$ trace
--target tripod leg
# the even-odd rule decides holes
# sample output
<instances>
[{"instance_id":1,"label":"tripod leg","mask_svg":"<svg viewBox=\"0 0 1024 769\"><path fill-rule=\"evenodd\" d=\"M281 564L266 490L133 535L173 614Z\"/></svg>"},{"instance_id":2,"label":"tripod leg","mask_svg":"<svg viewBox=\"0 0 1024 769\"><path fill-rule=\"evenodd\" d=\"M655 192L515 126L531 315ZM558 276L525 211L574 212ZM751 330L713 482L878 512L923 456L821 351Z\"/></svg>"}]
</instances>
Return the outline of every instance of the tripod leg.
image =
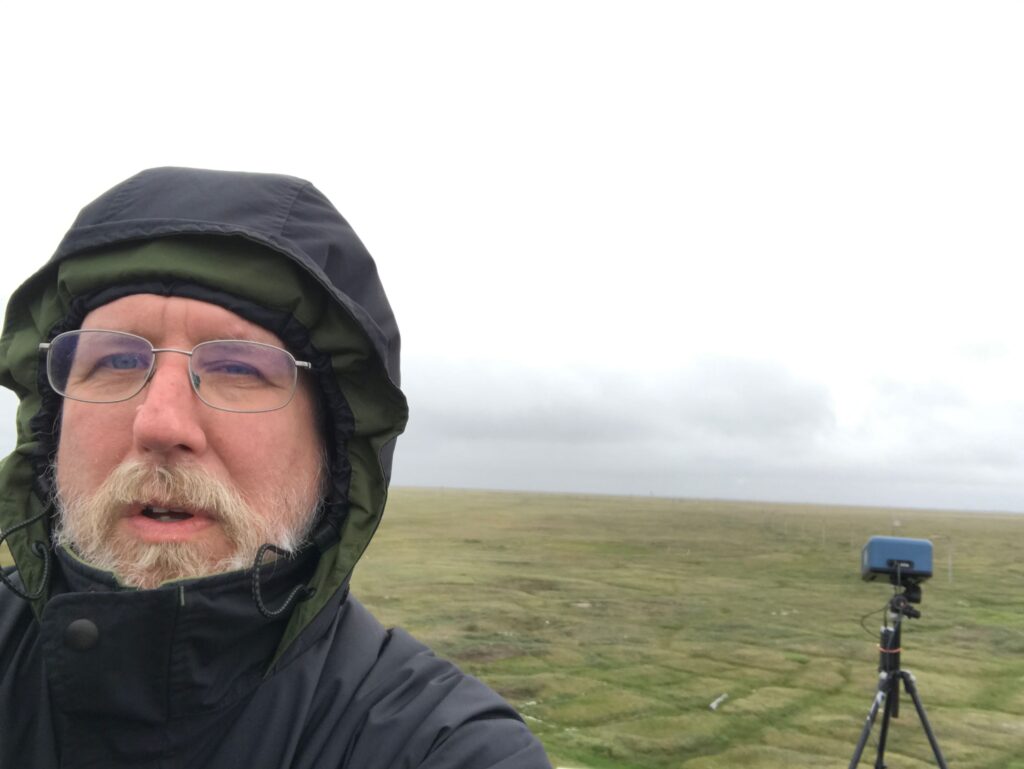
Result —
<instances>
[{"instance_id":1,"label":"tripod leg","mask_svg":"<svg viewBox=\"0 0 1024 769\"><path fill-rule=\"evenodd\" d=\"M884 673L865 721L865 723L857 743L854 754L849 765L848 769L855 769L859 763L864 749L877 716L879 710L886 697L886 687L888 678Z\"/></svg>"},{"instance_id":2,"label":"tripod leg","mask_svg":"<svg viewBox=\"0 0 1024 769\"><path fill-rule=\"evenodd\" d=\"M903 680L905 689L912 699L938 765L942 769L948 769L940 750L938 743L932 730L922 703L918 694L914 678L912 674L907 671L900 671L900 676Z\"/></svg>"},{"instance_id":3,"label":"tripod leg","mask_svg":"<svg viewBox=\"0 0 1024 769\"><path fill-rule=\"evenodd\" d=\"M886 698L876 755L875 769L885 769L884 755L891 721L897 710L899 678L892 673L888 673L884 684L886 692Z\"/></svg>"}]
</instances>

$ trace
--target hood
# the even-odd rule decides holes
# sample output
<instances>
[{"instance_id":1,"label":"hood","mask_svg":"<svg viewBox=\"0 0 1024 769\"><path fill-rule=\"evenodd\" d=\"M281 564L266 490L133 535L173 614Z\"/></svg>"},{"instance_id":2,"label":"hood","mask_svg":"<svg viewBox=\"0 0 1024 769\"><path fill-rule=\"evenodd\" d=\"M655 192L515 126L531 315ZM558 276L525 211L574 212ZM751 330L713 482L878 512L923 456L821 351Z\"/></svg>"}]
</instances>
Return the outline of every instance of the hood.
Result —
<instances>
[{"instance_id":1,"label":"hood","mask_svg":"<svg viewBox=\"0 0 1024 769\"><path fill-rule=\"evenodd\" d=\"M310 357L324 403L329 449L332 453L332 489L317 538L322 553L311 583L313 597L297 606L281 644L283 649L347 580L379 523L385 505L395 439L406 426L407 406L399 387L399 332L372 258L347 222L310 182L287 176L173 168L147 170L115 187L84 208L48 263L16 290L8 305L0 346L0 382L19 397L16 450L0 464L0 528L10 533L8 543L28 592L41 591L32 604L38 616L49 595L39 545L50 546L48 518L14 529L44 512L49 500L47 470L55 450L60 401L45 384L45 359L37 346L64 330L77 327L89 310L132 292L178 295L216 303L273 331L296 353Z\"/></svg>"}]
</instances>

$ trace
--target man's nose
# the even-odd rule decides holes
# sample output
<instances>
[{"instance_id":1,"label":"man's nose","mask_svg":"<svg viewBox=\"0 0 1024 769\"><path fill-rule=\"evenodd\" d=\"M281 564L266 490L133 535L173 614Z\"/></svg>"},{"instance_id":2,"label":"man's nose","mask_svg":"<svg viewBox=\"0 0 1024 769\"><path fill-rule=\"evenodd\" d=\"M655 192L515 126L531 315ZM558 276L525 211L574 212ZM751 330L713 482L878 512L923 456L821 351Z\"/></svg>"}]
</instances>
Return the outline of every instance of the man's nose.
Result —
<instances>
[{"instance_id":1,"label":"man's nose","mask_svg":"<svg viewBox=\"0 0 1024 769\"><path fill-rule=\"evenodd\" d=\"M133 426L135 442L140 450L165 454L177 451L198 455L204 451L207 443L203 420L207 407L200 402L191 385L187 356L165 353L157 356L154 373L139 396L143 400L137 405Z\"/></svg>"}]
</instances>

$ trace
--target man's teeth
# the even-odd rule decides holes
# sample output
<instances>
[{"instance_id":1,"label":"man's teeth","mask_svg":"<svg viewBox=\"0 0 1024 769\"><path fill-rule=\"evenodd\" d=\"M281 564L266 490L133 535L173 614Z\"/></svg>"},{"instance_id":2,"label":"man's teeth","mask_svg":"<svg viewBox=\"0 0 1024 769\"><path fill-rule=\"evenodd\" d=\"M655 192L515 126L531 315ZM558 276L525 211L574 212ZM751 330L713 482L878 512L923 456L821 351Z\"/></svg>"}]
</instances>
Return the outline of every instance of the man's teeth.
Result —
<instances>
[{"instance_id":1,"label":"man's teeth","mask_svg":"<svg viewBox=\"0 0 1024 769\"><path fill-rule=\"evenodd\" d=\"M154 520L162 522L172 522L184 520L192 517L192 514L180 509L166 508L154 506L148 506L142 510L142 514Z\"/></svg>"}]
</instances>

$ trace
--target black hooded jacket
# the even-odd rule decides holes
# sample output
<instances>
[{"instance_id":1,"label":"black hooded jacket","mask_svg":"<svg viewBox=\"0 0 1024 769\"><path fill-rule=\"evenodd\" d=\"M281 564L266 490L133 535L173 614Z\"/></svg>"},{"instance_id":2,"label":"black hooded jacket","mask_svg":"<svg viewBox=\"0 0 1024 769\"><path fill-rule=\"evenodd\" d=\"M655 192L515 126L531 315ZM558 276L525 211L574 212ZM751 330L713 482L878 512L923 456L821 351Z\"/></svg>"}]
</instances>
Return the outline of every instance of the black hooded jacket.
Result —
<instances>
[{"instance_id":1,"label":"black hooded jacket","mask_svg":"<svg viewBox=\"0 0 1024 769\"><path fill-rule=\"evenodd\" d=\"M96 767L169 768L500 767L549 767L542 748L515 713L498 695L399 630L385 630L347 591L349 577L384 512L394 440L406 425L406 404L399 388L399 335L371 258L348 224L310 183L291 177L166 168L142 172L85 207L51 260L12 295L0 344L0 382L20 396L17 448L0 466L0 526L17 564L0 587L0 769ZM48 390L38 345L77 325L91 309L134 292L187 297L216 303L272 331L313 366L319 389L331 464L331 485L310 546L295 559L144 591L129 588L51 544L48 474L59 428L60 398Z\"/></svg>"}]
</instances>

